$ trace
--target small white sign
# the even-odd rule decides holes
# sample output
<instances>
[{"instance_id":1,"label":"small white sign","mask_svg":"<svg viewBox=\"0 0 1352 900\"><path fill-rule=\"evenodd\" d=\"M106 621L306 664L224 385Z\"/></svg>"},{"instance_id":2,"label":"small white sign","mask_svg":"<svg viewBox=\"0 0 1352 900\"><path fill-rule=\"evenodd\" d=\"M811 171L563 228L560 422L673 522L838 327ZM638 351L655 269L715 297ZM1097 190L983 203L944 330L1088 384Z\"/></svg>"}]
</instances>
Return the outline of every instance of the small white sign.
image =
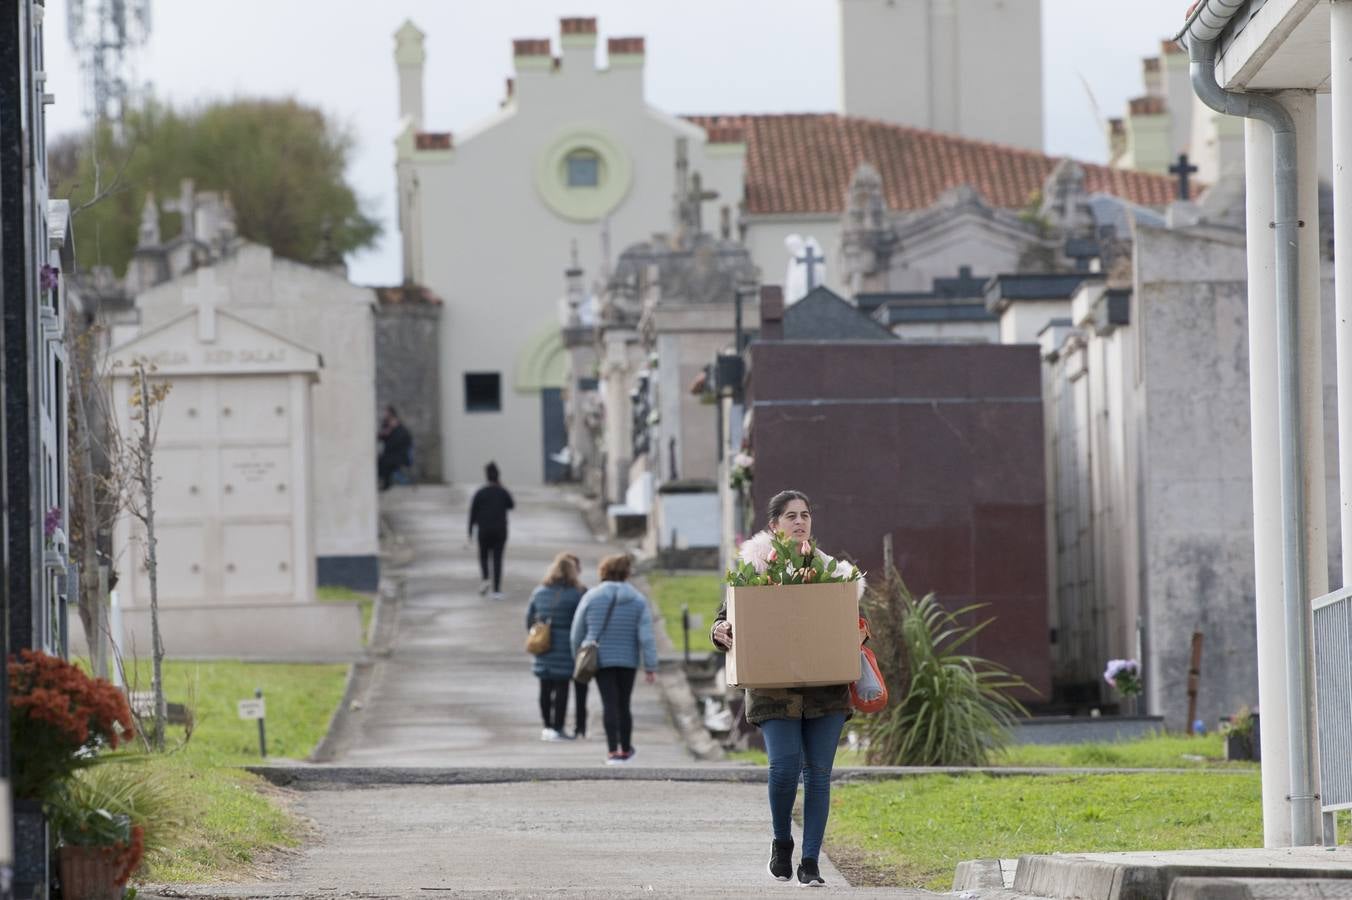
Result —
<instances>
[{"instance_id":1,"label":"small white sign","mask_svg":"<svg viewBox=\"0 0 1352 900\"><path fill-rule=\"evenodd\" d=\"M265 718L265 701L261 698L240 700L237 705L239 718L243 720L257 720Z\"/></svg>"}]
</instances>

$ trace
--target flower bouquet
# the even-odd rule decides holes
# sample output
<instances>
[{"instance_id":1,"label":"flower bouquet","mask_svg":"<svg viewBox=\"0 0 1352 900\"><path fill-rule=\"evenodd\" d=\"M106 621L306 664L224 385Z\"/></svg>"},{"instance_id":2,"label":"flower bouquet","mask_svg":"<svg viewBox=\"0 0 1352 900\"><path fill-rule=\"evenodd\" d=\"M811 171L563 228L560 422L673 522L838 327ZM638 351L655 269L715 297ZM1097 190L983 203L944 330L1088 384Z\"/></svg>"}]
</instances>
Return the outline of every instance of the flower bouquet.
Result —
<instances>
[{"instance_id":1,"label":"flower bouquet","mask_svg":"<svg viewBox=\"0 0 1352 900\"><path fill-rule=\"evenodd\" d=\"M731 489L738 491L745 491L750 487L753 477L754 458L748 453L744 451L740 451L733 456L729 479Z\"/></svg>"},{"instance_id":2,"label":"flower bouquet","mask_svg":"<svg viewBox=\"0 0 1352 900\"><path fill-rule=\"evenodd\" d=\"M1125 697L1133 697L1139 695L1142 691L1142 686L1139 663L1133 659L1114 659L1109 661L1104 673L1104 678L1106 683L1117 690Z\"/></svg>"},{"instance_id":3,"label":"flower bouquet","mask_svg":"<svg viewBox=\"0 0 1352 900\"><path fill-rule=\"evenodd\" d=\"M809 540L798 542L791 541L782 531L773 534L768 544L748 542L744 556L732 565L726 574L726 583L733 587L843 583L857 581L863 575L855 566L835 561L818 552L815 541Z\"/></svg>"}]
</instances>

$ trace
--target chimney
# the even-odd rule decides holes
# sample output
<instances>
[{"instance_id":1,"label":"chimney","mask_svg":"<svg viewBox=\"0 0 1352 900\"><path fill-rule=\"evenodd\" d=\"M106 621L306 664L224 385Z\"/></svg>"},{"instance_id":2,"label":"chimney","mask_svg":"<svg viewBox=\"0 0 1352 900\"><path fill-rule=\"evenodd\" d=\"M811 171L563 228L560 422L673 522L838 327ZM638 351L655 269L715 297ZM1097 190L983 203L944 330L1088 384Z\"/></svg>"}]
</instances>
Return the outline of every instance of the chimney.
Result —
<instances>
[{"instance_id":1,"label":"chimney","mask_svg":"<svg viewBox=\"0 0 1352 900\"><path fill-rule=\"evenodd\" d=\"M1142 60L1143 80L1147 96L1158 97L1164 96L1164 88L1161 73L1161 57L1147 57Z\"/></svg>"},{"instance_id":2,"label":"chimney","mask_svg":"<svg viewBox=\"0 0 1352 900\"><path fill-rule=\"evenodd\" d=\"M398 71L400 102L400 119L411 119L414 131L422 131L424 122L423 85L423 67L425 62L424 35L409 19L395 32L395 59Z\"/></svg>"},{"instance_id":3,"label":"chimney","mask_svg":"<svg viewBox=\"0 0 1352 900\"><path fill-rule=\"evenodd\" d=\"M610 68L640 68L644 65L645 51L645 39L641 37L618 37L608 39L608 64Z\"/></svg>"},{"instance_id":4,"label":"chimney","mask_svg":"<svg viewBox=\"0 0 1352 900\"><path fill-rule=\"evenodd\" d=\"M783 328L784 308L783 293L780 286L770 285L763 285L760 290L760 340L782 340L784 335Z\"/></svg>"},{"instance_id":5,"label":"chimney","mask_svg":"<svg viewBox=\"0 0 1352 900\"><path fill-rule=\"evenodd\" d=\"M551 54L549 38L513 39L513 58L515 70L518 76L524 71L550 71L555 64Z\"/></svg>"},{"instance_id":6,"label":"chimney","mask_svg":"<svg viewBox=\"0 0 1352 900\"><path fill-rule=\"evenodd\" d=\"M595 54L597 42L597 22L596 18L569 17L560 19L560 43L562 54L562 65L566 71L589 71L595 69Z\"/></svg>"}]
</instances>

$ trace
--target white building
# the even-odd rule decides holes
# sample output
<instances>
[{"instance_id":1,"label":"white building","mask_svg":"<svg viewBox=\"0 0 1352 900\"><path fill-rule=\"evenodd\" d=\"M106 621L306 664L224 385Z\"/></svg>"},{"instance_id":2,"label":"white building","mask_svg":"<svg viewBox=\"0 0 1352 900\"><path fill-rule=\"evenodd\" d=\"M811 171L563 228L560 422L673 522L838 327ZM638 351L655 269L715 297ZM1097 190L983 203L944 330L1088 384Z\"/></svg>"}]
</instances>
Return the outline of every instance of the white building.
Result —
<instances>
[{"instance_id":1,"label":"white building","mask_svg":"<svg viewBox=\"0 0 1352 900\"><path fill-rule=\"evenodd\" d=\"M840 0L840 108L844 114L1040 151L1043 146L1043 93L1041 56L1042 0Z\"/></svg>"},{"instance_id":2,"label":"white building","mask_svg":"<svg viewBox=\"0 0 1352 900\"><path fill-rule=\"evenodd\" d=\"M465 132L429 131L423 106L424 35L410 22L394 36L401 97L396 169L405 281L425 285L445 301L442 329L443 473L450 482L477 482L485 462L496 460L508 482L540 483L562 436L548 430L559 422L566 355L556 319L557 275L577 245L577 267L606 279L613 262L606 256L672 221L676 143L685 140L690 171L701 178L706 230L742 240L762 273L780 273L786 264L785 238L792 234L815 237L827 256L827 288L849 296L843 245L851 180L862 163L874 166L882 179L887 216L924 227L920 217L949 190L970 185L991 207L1018 212L1039 193L1059 161L1025 148L1041 144L1040 46L1036 1L1022 0L999 10L974 0L951 4L963 47L973 47L970 58L996 57L1023 100L1000 103L998 123L1023 123L1027 135L981 130L967 121L915 119L870 108L869 90L894 85L884 69L906 41L926 41L880 0L841 0L848 113L677 117L650 107L643 93L644 39L636 37L609 38L606 65L596 66L597 22L589 18L562 19L558 57L549 38L517 40L513 45L514 72L499 114ZM1085 164L1086 188L1148 205L1165 203L1172 194L1166 179ZM909 279L892 279L889 290L922 288L956 270L929 271L921 258L948 260L932 235L924 252L913 253ZM983 97L999 94L988 76L972 73ZM996 54L993 30L1008 25ZM934 102L946 110L962 96ZM967 137L930 130L951 127Z\"/></svg>"}]
</instances>

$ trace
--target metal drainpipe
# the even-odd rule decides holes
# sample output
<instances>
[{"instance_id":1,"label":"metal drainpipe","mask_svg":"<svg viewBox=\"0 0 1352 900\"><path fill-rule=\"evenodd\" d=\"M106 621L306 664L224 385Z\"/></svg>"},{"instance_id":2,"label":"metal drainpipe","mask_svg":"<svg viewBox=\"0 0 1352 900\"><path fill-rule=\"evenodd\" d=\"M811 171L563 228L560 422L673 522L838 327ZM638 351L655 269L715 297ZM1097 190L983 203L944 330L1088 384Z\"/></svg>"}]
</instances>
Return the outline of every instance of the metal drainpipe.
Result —
<instances>
[{"instance_id":1,"label":"metal drainpipe","mask_svg":"<svg viewBox=\"0 0 1352 900\"><path fill-rule=\"evenodd\" d=\"M1305 573L1307 552L1304 529L1303 475L1299 445L1300 425L1299 388L1297 371L1299 274L1297 156L1295 124L1287 110L1271 96L1225 91L1215 79L1216 37L1240 4L1226 0L1205 2L1186 31L1192 85L1197 96L1209 107L1224 114L1256 119L1272 127L1274 142L1274 182L1278 364L1279 443L1281 466L1281 514L1283 529L1283 585L1290 764L1292 845L1305 846L1320 843L1318 796L1311 780L1315 765L1311 718L1313 695L1306 665L1312 646Z\"/></svg>"}]
</instances>

